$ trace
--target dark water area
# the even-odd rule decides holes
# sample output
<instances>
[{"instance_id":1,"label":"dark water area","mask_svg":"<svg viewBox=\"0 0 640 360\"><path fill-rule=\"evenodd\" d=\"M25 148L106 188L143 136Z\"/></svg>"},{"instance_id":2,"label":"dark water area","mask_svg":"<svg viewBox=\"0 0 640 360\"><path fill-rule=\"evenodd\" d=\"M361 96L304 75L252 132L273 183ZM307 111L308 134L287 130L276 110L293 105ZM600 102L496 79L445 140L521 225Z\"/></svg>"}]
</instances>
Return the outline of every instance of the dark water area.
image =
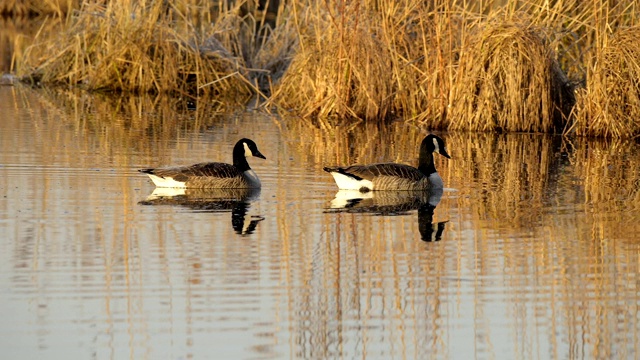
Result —
<instances>
[{"instance_id":1,"label":"dark water area","mask_svg":"<svg viewBox=\"0 0 640 360\"><path fill-rule=\"evenodd\" d=\"M0 87L0 318L0 346L7 359L133 358L172 359L391 358L432 359L510 358L634 359L639 355L640 247L640 148L633 142L529 134L437 133L446 140L451 160L436 156L436 165L446 185L442 193L339 193L332 178L321 169L328 165L390 161L416 165L419 141L429 132L401 121L382 128L371 125L327 129L299 120L252 112L220 114L203 105L192 111L172 99L112 98L16 87ZM232 145L243 136L255 140L267 160L249 159L263 185L260 191L174 191L156 189L138 168L212 161L230 162Z\"/></svg>"}]
</instances>

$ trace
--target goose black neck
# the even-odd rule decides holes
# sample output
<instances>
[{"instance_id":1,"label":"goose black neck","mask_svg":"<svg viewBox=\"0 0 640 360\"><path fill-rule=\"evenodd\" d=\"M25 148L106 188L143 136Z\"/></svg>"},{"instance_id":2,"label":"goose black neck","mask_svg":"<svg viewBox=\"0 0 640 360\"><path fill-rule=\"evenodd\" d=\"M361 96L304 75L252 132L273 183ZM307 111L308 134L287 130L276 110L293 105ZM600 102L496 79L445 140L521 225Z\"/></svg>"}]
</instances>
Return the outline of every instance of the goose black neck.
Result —
<instances>
[{"instance_id":1,"label":"goose black neck","mask_svg":"<svg viewBox=\"0 0 640 360\"><path fill-rule=\"evenodd\" d=\"M234 147L233 152L233 164L241 173L250 169L250 168L245 155L245 151L244 146L242 142L238 142Z\"/></svg>"},{"instance_id":2,"label":"goose black neck","mask_svg":"<svg viewBox=\"0 0 640 360\"><path fill-rule=\"evenodd\" d=\"M418 169L421 172L426 176L428 176L436 172L433 156L433 153L424 146L422 146L420 151Z\"/></svg>"}]
</instances>

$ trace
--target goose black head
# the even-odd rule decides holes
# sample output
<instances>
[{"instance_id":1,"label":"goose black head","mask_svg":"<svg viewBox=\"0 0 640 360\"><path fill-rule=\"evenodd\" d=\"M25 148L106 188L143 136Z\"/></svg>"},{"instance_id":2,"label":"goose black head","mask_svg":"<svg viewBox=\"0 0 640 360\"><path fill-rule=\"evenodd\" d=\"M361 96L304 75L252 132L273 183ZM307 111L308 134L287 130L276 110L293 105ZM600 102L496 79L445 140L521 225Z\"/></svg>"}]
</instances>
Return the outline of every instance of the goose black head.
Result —
<instances>
[{"instance_id":1,"label":"goose black head","mask_svg":"<svg viewBox=\"0 0 640 360\"><path fill-rule=\"evenodd\" d=\"M421 149L425 149L429 152L433 152L438 153L443 156L450 159L451 157L446 150L445 144L443 139L433 134L428 134L424 139L421 145Z\"/></svg>"},{"instance_id":2,"label":"goose black head","mask_svg":"<svg viewBox=\"0 0 640 360\"><path fill-rule=\"evenodd\" d=\"M252 156L264 159L267 159L264 155L260 153L255 142L247 138L242 138L244 139L239 140L235 147L237 147L241 146L243 148L244 152L244 156L247 157Z\"/></svg>"}]
</instances>

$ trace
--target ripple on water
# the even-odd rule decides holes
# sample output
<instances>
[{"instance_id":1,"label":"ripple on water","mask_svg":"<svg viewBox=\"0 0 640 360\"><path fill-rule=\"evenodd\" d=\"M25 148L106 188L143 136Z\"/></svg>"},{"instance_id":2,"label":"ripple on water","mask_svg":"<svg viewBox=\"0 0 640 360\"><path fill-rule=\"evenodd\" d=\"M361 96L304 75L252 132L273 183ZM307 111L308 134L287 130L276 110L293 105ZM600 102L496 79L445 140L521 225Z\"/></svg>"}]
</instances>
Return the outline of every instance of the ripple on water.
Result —
<instances>
[{"instance_id":1,"label":"ripple on water","mask_svg":"<svg viewBox=\"0 0 640 360\"><path fill-rule=\"evenodd\" d=\"M347 198L348 208L335 208L338 189L321 167L328 164L385 161L414 162L423 130L392 123L384 132L367 127L330 133L299 122L280 127L267 117L235 116L180 123L134 115L126 121L112 121L117 111L91 113L91 122L80 114L47 118L48 111L30 111L19 117L7 117L0 125L0 288L6 296L0 297L0 336L4 356L12 358L339 358L550 358L636 358L638 343L638 234L637 148L576 139L568 147L560 137L443 133L454 159L436 164L448 187L435 206L420 199L397 204L398 196ZM148 179L135 171L139 167L230 160L229 151L239 137L256 138L267 159L250 162L264 184L259 196L244 206L194 203L188 196L156 203L149 199L154 190ZM422 234L434 226L440 237L427 243Z\"/></svg>"}]
</instances>

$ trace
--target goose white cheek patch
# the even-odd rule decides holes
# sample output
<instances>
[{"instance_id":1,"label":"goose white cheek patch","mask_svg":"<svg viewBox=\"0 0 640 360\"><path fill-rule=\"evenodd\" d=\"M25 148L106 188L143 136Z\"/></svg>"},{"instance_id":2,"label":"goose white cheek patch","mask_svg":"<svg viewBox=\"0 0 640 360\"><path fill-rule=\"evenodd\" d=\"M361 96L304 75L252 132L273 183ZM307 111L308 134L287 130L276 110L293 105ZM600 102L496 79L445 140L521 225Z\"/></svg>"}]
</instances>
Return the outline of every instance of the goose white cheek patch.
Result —
<instances>
[{"instance_id":1,"label":"goose white cheek patch","mask_svg":"<svg viewBox=\"0 0 640 360\"><path fill-rule=\"evenodd\" d=\"M246 143L244 142L243 141L243 145L245 152L245 157L249 157L253 155L252 151L250 149Z\"/></svg>"},{"instance_id":2,"label":"goose white cheek patch","mask_svg":"<svg viewBox=\"0 0 640 360\"><path fill-rule=\"evenodd\" d=\"M439 145L436 139L434 137L433 141L434 147L434 152L440 153Z\"/></svg>"}]
</instances>

